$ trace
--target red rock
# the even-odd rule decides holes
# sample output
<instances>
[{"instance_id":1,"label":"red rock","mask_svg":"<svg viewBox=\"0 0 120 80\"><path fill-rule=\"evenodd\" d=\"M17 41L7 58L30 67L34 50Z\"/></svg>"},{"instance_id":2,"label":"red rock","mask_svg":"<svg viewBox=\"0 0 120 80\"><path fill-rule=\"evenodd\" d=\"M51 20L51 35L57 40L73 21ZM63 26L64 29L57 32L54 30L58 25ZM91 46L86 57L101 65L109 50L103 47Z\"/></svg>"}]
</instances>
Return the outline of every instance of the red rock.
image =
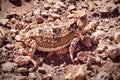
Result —
<instances>
[{"instance_id":1,"label":"red rock","mask_svg":"<svg viewBox=\"0 0 120 80\"><path fill-rule=\"evenodd\" d=\"M44 21L42 17L37 17L36 20L38 24L45 22Z\"/></svg>"},{"instance_id":2,"label":"red rock","mask_svg":"<svg viewBox=\"0 0 120 80\"><path fill-rule=\"evenodd\" d=\"M90 47L92 46L91 40L89 36L85 36L82 41L82 42L85 46Z\"/></svg>"},{"instance_id":3,"label":"red rock","mask_svg":"<svg viewBox=\"0 0 120 80\"><path fill-rule=\"evenodd\" d=\"M66 0L70 3L75 3L77 1L75 0Z\"/></svg>"},{"instance_id":4,"label":"red rock","mask_svg":"<svg viewBox=\"0 0 120 80\"><path fill-rule=\"evenodd\" d=\"M112 45L110 46L109 46L107 50L106 51L106 52L110 58L114 59L118 56L120 56L120 48L118 46Z\"/></svg>"}]
</instances>

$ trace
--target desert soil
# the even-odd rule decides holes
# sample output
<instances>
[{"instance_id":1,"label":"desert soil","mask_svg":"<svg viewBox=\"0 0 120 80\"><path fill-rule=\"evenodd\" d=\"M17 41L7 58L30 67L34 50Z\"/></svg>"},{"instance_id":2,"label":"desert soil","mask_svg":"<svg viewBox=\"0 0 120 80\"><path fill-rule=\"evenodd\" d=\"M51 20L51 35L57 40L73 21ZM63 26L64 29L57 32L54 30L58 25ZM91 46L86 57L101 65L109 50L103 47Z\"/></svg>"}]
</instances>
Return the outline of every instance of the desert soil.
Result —
<instances>
[{"instance_id":1,"label":"desert soil","mask_svg":"<svg viewBox=\"0 0 120 80\"><path fill-rule=\"evenodd\" d=\"M120 80L120 0L0 0L0 80ZM19 37L16 37L22 29L23 29L29 24L35 22L39 25L44 23L53 22L52 25L53 24L58 21L59 22L63 22L65 25L65 17L66 17L76 11L83 11L87 14L88 24L91 22L98 21L98 25L96 26L91 30L87 33L83 35L83 39L80 39L76 46L77 46L76 49L74 53L75 63L72 63L69 56L68 47L67 47L62 51L57 52L53 52L54 54L51 55L52 52L44 52L39 50L36 50L34 54L29 53L30 46L28 46L21 41L18 41ZM77 14L80 15L82 14Z\"/></svg>"}]
</instances>

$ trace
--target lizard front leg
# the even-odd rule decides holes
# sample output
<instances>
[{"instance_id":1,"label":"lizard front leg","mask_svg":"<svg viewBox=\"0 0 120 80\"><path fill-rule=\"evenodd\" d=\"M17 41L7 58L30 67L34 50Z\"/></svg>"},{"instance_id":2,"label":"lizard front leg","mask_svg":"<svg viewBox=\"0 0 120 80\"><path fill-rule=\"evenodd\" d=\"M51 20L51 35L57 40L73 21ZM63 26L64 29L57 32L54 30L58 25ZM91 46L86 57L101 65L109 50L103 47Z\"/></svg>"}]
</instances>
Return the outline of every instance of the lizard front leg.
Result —
<instances>
[{"instance_id":1,"label":"lizard front leg","mask_svg":"<svg viewBox=\"0 0 120 80\"><path fill-rule=\"evenodd\" d=\"M73 54L75 52L76 46L78 42L80 39L81 38L77 37L73 39L70 44L69 49L70 58L73 63L74 63L74 59Z\"/></svg>"}]
</instances>

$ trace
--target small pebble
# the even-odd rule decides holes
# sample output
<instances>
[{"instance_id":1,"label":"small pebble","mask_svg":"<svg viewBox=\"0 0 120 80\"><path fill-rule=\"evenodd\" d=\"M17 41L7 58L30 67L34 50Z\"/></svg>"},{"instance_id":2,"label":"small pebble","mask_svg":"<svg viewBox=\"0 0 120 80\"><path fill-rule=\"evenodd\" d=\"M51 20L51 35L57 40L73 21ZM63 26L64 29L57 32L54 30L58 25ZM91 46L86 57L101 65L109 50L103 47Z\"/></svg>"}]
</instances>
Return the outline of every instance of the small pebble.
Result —
<instances>
[{"instance_id":1,"label":"small pebble","mask_svg":"<svg viewBox=\"0 0 120 80\"><path fill-rule=\"evenodd\" d=\"M65 80L72 80L72 76L71 78L72 73L70 73L65 76Z\"/></svg>"},{"instance_id":2,"label":"small pebble","mask_svg":"<svg viewBox=\"0 0 120 80\"><path fill-rule=\"evenodd\" d=\"M60 18L60 15L55 13L52 13L50 14L53 19L57 19Z\"/></svg>"},{"instance_id":3,"label":"small pebble","mask_svg":"<svg viewBox=\"0 0 120 80\"><path fill-rule=\"evenodd\" d=\"M20 73L23 73L28 71L28 69L23 67L19 67L21 68L17 68L16 71Z\"/></svg>"},{"instance_id":4,"label":"small pebble","mask_svg":"<svg viewBox=\"0 0 120 80\"><path fill-rule=\"evenodd\" d=\"M114 36L114 38L115 42L120 43L120 31L118 32L116 32Z\"/></svg>"},{"instance_id":5,"label":"small pebble","mask_svg":"<svg viewBox=\"0 0 120 80\"><path fill-rule=\"evenodd\" d=\"M115 45L111 45L111 47L110 45L106 51L107 55L109 55L110 58L114 59L118 56L120 56L120 51L119 47Z\"/></svg>"},{"instance_id":6,"label":"small pebble","mask_svg":"<svg viewBox=\"0 0 120 80\"><path fill-rule=\"evenodd\" d=\"M5 63L4 63L0 66L2 66L2 70L6 72L10 72L14 70L17 66L17 64L12 62L7 62Z\"/></svg>"},{"instance_id":7,"label":"small pebble","mask_svg":"<svg viewBox=\"0 0 120 80\"><path fill-rule=\"evenodd\" d=\"M82 41L85 46L89 47L93 46L92 45L90 37L86 36L85 36Z\"/></svg>"},{"instance_id":8,"label":"small pebble","mask_svg":"<svg viewBox=\"0 0 120 80\"><path fill-rule=\"evenodd\" d=\"M69 11L74 10L76 7L74 5L70 5L68 8Z\"/></svg>"},{"instance_id":9,"label":"small pebble","mask_svg":"<svg viewBox=\"0 0 120 80\"><path fill-rule=\"evenodd\" d=\"M100 30L96 30L98 31L92 33L92 43L94 44L98 44L100 39L105 36L105 32Z\"/></svg>"},{"instance_id":10,"label":"small pebble","mask_svg":"<svg viewBox=\"0 0 120 80\"><path fill-rule=\"evenodd\" d=\"M37 17L36 20L38 24L45 22L44 21L42 17Z\"/></svg>"},{"instance_id":11,"label":"small pebble","mask_svg":"<svg viewBox=\"0 0 120 80\"><path fill-rule=\"evenodd\" d=\"M2 24L4 26L8 23L9 19L0 19L0 24Z\"/></svg>"},{"instance_id":12,"label":"small pebble","mask_svg":"<svg viewBox=\"0 0 120 80\"><path fill-rule=\"evenodd\" d=\"M44 7L46 10L50 9L50 5L48 4L44 4Z\"/></svg>"},{"instance_id":13,"label":"small pebble","mask_svg":"<svg viewBox=\"0 0 120 80\"><path fill-rule=\"evenodd\" d=\"M34 15L39 15L40 13L40 9L38 9L34 11Z\"/></svg>"},{"instance_id":14,"label":"small pebble","mask_svg":"<svg viewBox=\"0 0 120 80\"><path fill-rule=\"evenodd\" d=\"M67 0L69 4L70 3L75 3L77 1L75 0Z\"/></svg>"},{"instance_id":15,"label":"small pebble","mask_svg":"<svg viewBox=\"0 0 120 80\"><path fill-rule=\"evenodd\" d=\"M52 80L53 76L45 75L42 77L42 80Z\"/></svg>"},{"instance_id":16,"label":"small pebble","mask_svg":"<svg viewBox=\"0 0 120 80\"><path fill-rule=\"evenodd\" d=\"M85 80L86 71L84 67L82 66L81 66L74 75L73 78L73 80Z\"/></svg>"},{"instance_id":17,"label":"small pebble","mask_svg":"<svg viewBox=\"0 0 120 80\"><path fill-rule=\"evenodd\" d=\"M39 73L46 74L46 72L44 68L45 67L39 67L38 69Z\"/></svg>"},{"instance_id":18,"label":"small pebble","mask_svg":"<svg viewBox=\"0 0 120 80\"><path fill-rule=\"evenodd\" d=\"M45 11L40 13L42 14L41 15L44 17L48 17L49 15L49 13Z\"/></svg>"},{"instance_id":19,"label":"small pebble","mask_svg":"<svg viewBox=\"0 0 120 80\"><path fill-rule=\"evenodd\" d=\"M31 73L29 73L29 78L34 79L36 78L36 74L33 72Z\"/></svg>"},{"instance_id":20,"label":"small pebble","mask_svg":"<svg viewBox=\"0 0 120 80\"><path fill-rule=\"evenodd\" d=\"M0 27L0 47L3 43L3 40L5 35L5 31Z\"/></svg>"},{"instance_id":21,"label":"small pebble","mask_svg":"<svg viewBox=\"0 0 120 80\"><path fill-rule=\"evenodd\" d=\"M14 60L17 64L21 66L27 64L31 61L31 57L29 56L17 56Z\"/></svg>"},{"instance_id":22,"label":"small pebble","mask_svg":"<svg viewBox=\"0 0 120 80\"><path fill-rule=\"evenodd\" d=\"M20 35L16 35L15 38L15 40L20 41L21 41L22 37Z\"/></svg>"},{"instance_id":23,"label":"small pebble","mask_svg":"<svg viewBox=\"0 0 120 80\"><path fill-rule=\"evenodd\" d=\"M14 47L14 45L12 44L7 44L6 47L7 49L12 50Z\"/></svg>"}]
</instances>

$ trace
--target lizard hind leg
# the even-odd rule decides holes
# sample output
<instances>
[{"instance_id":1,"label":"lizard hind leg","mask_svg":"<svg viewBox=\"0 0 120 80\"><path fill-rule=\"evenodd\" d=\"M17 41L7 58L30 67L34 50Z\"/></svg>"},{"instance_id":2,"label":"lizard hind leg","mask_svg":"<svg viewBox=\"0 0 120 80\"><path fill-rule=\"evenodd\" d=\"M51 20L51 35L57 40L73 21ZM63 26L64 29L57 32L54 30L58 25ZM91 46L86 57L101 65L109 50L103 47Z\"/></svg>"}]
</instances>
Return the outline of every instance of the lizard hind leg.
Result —
<instances>
[{"instance_id":1,"label":"lizard hind leg","mask_svg":"<svg viewBox=\"0 0 120 80\"><path fill-rule=\"evenodd\" d=\"M74 63L74 59L73 54L75 52L76 46L78 42L80 39L81 38L77 37L73 39L70 44L69 49L70 58L73 63Z\"/></svg>"}]
</instances>

